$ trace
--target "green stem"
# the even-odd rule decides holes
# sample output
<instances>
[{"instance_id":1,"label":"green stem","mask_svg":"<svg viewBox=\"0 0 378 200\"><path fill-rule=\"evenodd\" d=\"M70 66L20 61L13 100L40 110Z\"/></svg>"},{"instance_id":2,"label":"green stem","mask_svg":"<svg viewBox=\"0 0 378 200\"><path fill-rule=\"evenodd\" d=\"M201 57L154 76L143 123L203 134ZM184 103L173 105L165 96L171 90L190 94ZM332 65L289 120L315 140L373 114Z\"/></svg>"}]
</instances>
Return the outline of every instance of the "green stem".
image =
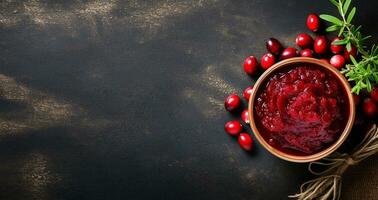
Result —
<instances>
[{"instance_id":1,"label":"green stem","mask_svg":"<svg viewBox=\"0 0 378 200\"><path fill-rule=\"evenodd\" d=\"M360 62L362 64L366 64L375 60L378 60L378 55L374 55L376 56L368 57L367 57Z\"/></svg>"},{"instance_id":2,"label":"green stem","mask_svg":"<svg viewBox=\"0 0 378 200\"><path fill-rule=\"evenodd\" d=\"M349 17L347 9L345 12L344 9L343 0L337 0L336 5L341 16L342 21L340 25L339 36L343 35L344 38L347 42L347 46L354 45L360 55L362 55L358 62L353 60L353 63L348 65L341 71L349 80L354 82L355 84L352 89L352 92L358 95L361 90L366 89L369 93L372 88L372 82L378 83L377 79L378 71L378 47L372 46L371 50L366 49L363 45L363 41L366 37L364 39L359 29L359 28L348 22L347 19ZM331 1L334 2L334 0Z\"/></svg>"},{"instance_id":3,"label":"green stem","mask_svg":"<svg viewBox=\"0 0 378 200\"><path fill-rule=\"evenodd\" d=\"M366 56L368 56L368 52L366 52L362 46L357 42L358 40L354 34L353 33L350 27L351 24L348 23L345 17L345 14L343 10L343 5L341 1L342 0L338 0L339 6L339 10L344 23L347 30L348 31L349 39L351 39L359 52L363 55Z\"/></svg>"}]
</instances>

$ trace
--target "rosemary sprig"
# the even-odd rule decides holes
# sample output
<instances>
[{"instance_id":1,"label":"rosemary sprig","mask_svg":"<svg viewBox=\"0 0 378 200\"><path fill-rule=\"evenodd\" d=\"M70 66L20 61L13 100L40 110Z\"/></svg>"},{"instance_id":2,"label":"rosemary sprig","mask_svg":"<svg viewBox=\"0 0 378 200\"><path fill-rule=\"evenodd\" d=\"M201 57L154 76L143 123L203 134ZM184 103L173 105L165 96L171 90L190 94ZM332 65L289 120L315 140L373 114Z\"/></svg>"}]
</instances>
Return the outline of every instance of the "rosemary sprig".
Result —
<instances>
[{"instance_id":1,"label":"rosemary sprig","mask_svg":"<svg viewBox=\"0 0 378 200\"><path fill-rule=\"evenodd\" d=\"M358 94L361 90L366 89L369 93L372 89L372 82L378 84L378 47L374 45L368 50L364 43L370 36L363 36L360 31L361 26L356 26L351 23L355 15L356 11L356 7L349 9L351 4L351 0L328 0L337 7L339 13L341 18L326 14L321 14L319 17L333 24L326 28L326 32L331 32L338 31L338 37L342 36L343 40L336 41L332 44L337 45L345 45L347 50L350 51L352 47L352 45L355 46L359 54L361 54L361 59L357 60L350 55L352 63L347 65L341 72L347 77L349 81L353 81L355 84L352 89L352 92Z\"/></svg>"}]
</instances>

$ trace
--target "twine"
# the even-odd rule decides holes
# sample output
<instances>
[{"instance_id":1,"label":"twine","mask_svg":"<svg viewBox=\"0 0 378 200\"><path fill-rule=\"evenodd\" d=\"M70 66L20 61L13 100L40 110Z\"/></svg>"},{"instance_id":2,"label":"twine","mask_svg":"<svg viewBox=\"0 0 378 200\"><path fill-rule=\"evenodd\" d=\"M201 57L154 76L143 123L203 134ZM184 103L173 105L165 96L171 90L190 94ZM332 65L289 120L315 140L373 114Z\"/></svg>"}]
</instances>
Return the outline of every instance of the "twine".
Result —
<instances>
[{"instance_id":1,"label":"twine","mask_svg":"<svg viewBox=\"0 0 378 200\"><path fill-rule=\"evenodd\" d=\"M356 164L368 157L378 152L378 130L377 125L373 125L373 126L367 133L364 138L351 152L351 154L341 153L335 153L319 161L311 162L308 167L308 169L312 174L321 176L317 178L306 182L301 185L300 189L300 193L293 195L288 196L291 198L296 198L299 200L313 200L311 199L328 200L330 199L335 200L339 200L341 192L342 174L346 171L348 167Z\"/></svg>"}]
</instances>

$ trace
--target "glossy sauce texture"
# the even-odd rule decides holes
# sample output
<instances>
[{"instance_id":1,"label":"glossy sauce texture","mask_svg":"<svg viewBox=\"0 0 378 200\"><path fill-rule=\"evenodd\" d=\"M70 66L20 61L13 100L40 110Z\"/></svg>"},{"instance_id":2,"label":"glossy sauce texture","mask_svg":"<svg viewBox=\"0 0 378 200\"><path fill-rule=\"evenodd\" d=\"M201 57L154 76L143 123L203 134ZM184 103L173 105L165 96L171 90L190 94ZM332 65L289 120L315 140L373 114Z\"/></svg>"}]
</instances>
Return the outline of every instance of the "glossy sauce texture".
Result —
<instances>
[{"instance_id":1,"label":"glossy sauce texture","mask_svg":"<svg viewBox=\"0 0 378 200\"><path fill-rule=\"evenodd\" d=\"M319 152L332 144L341 134L346 124L349 112L348 105L348 99L345 91L336 77L332 73L321 68L315 65L303 64L301 65L294 65L275 73L262 85L261 90L257 94L254 113L257 126L263 138L272 146L284 152L296 155L307 155Z\"/></svg>"}]
</instances>

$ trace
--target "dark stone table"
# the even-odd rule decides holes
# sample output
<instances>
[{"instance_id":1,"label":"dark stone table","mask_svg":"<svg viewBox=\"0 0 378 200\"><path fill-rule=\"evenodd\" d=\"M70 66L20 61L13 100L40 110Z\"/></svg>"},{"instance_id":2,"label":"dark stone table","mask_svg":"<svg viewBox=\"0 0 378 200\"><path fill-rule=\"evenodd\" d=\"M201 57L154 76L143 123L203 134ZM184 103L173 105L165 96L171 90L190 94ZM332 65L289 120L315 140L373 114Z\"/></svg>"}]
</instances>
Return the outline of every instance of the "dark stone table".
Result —
<instances>
[{"instance_id":1,"label":"dark stone table","mask_svg":"<svg viewBox=\"0 0 378 200\"><path fill-rule=\"evenodd\" d=\"M232 118L223 108L223 99L231 92L239 92L254 81L244 75L241 64L246 55L260 56L265 52L264 41L269 37L276 37L286 45L294 45L294 37L300 32L306 32L305 19L309 12L335 13L333 6L325 0L309 1L239 0L235 1L215 0L156 0L152 1L134 0L123 1L71 0L31 0L27 1L1 0L0 6L0 199L201 199L286 199L288 194L296 192L300 184L310 177L306 170L306 165L286 162L271 155L256 143L255 152L248 154L240 149L235 139L228 136L223 129L224 122ZM344 180L343 199L373 199L377 193L378 181L375 177L378 161L375 157L350 170ZM377 1L358 1L357 23L363 24L365 33L373 34L377 42Z\"/></svg>"}]
</instances>

